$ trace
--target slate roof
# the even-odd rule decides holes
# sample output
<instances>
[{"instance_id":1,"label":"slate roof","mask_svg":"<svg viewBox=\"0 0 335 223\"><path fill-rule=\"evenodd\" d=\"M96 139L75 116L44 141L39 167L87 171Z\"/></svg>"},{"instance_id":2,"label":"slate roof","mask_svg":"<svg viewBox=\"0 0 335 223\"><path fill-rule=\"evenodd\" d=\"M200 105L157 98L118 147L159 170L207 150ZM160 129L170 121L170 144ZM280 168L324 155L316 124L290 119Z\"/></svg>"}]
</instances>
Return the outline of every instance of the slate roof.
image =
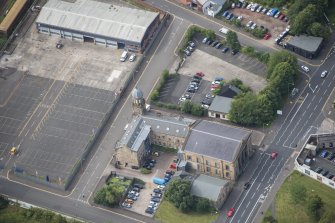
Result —
<instances>
[{"instance_id":1,"label":"slate roof","mask_svg":"<svg viewBox=\"0 0 335 223\"><path fill-rule=\"evenodd\" d=\"M201 174L194 180L191 189L191 194L199 197L208 198L208 199L213 201L217 201L221 190L229 181L222 179L220 179L213 177L207 175Z\"/></svg>"},{"instance_id":2,"label":"slate roof","mask_svg":"<svg viewBox=\"0 0 335 223\"><path fill-rule=\"evenodd\" d=\"M306 51L312 52L316 52L321 44L324 38L312 36L301 35L299 36L294 36L289 40L287 44L302 49Z\"/></svg>"},{"instance_id":3,"label":"slate roof","mask_svg":"<svg viewBox=\"0 0 335 223\"><path fill-rule=\"evenodd\" d=\"M186 138L189 132L189 126L196 122L194 120L186 118L176 117L163 116L145 115L146 116L142 116L142 118L146 124L151 126L151 130L158 133L163 134L169 135Z\"/></svg>"},{"instance_id":4,"label":"slate roof","mask_svg":"<svg viewBox=\"0 0 335 223\"><path fill-rule=\"evenodd\" d=\"M251 135L251 131L244 129L230 126L214 122L203 120L191 130L191 132L185 147L185 151L187 151L230 162L234 161L239 153L240 147L243 140L247 140Z\"/></svg>"},{"instance_id":5,"label":"slate roof","mask_svg":"<svg viewBox=\"0 0 335 223\"><path fill-rule=\"evenodd\" d=\"M210 111L222 113L226 113L225 114L229 113L231 106L232 100L234 99L226 97L216 96L208 109Z\"/></svg>"},{"instance_id":6,"label":"slate roof","mask_svg":"<svg viewBox=\"0 0 335 223\"><path fill-rule=\"evenodd\" d=\"M75 30L86 33L123 40L125 40L137 43L141 43L142 40L147 29L159 14L159 13L136 9L90 0L78 0L72 3L58 0L49 0L43 7L35 23L39 23L71 30Z\"/></svg>"}]
</instances>

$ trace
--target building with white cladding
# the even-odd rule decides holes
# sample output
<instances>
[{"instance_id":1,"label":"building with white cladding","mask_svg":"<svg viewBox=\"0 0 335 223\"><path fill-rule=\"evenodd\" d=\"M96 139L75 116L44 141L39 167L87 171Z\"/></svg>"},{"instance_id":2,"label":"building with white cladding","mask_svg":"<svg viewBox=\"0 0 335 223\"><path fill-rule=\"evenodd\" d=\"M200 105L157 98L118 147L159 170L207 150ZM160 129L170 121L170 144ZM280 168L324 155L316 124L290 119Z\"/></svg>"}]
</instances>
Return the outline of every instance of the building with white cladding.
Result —
<instances>
[{"instance_id":1,"label":"building with white cladding","mask_svg":"<svg viewBox=\"0 0 335 223\"><path fill-rule=\"evenodd\" d=\"M43 7L36 21L36 27L40 33L59 36L62 38L86 42L90 42L108 47L119 48L124 48L130 51L137 52L143 51L148 44L159 24L159 13L137 9L125 7L117 5L89 0L77 0L71 1L53 0L49 0Z\"/></svg>"}]
</instances>

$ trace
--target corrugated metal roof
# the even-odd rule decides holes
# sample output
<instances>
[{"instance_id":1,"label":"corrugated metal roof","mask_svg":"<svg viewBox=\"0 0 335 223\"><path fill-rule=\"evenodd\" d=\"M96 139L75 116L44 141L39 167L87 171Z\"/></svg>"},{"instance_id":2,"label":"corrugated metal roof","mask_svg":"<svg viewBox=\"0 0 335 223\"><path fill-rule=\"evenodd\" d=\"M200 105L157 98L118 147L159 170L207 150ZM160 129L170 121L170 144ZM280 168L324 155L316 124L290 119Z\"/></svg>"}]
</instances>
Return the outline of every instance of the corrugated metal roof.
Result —
<instances>
[{"instance_id":1,"label":"corrugated metal roof","mask_svg":"<svg viewBox=\"0 0 335 223\"><path fill-rule=\"evenodd\" d=\"M185 151L187 151L203 155L230 162L234 161L239 153L240 148L243 140L247 140L251 134L251 131L245 129L239 128L217 123L203 120L197 126L193 128L188 139L185 147Z\"/></svg>"},{"instance_id":2,"label":"corrugated metal roof","mask_svg":"<svg viewBox=\"0 0 335 223\"><path fill-rule=\"evenodd\" d=\"M77 30L81 32L109 37L139 43L141 42L148 27L158 15L158 13L125 7L89 0L78 0L74 3L57 0L49 0L42 9L35 23L45 24L66 29Z\"/></svg>"},{"instance_id":3,"label":"corrugated metal roof","mask_svg":"<svg viewBox=\"0 0 335 223\"><path fill-rule=\"evenodd\" d=\"M0 26L0 31L7 32L8 29L12 24L15 20L18 15L27 2L27 0L17 0L9 11L5 18L4 19L1 23Z\"/></svg>"},{"instance_id":4,"label":"corrugated metal roof","mask_svg":"<svg viewBox=\"0 0 335 223\"><path fill-rule=\"evenodd\" d=\"M208 198L208 199L213 201L217 201L221 190L229 181L222 179L220 179L206 175L200 174L194 181L191 188L191 194L199 197Z\"/></svg>"}]
</instances>

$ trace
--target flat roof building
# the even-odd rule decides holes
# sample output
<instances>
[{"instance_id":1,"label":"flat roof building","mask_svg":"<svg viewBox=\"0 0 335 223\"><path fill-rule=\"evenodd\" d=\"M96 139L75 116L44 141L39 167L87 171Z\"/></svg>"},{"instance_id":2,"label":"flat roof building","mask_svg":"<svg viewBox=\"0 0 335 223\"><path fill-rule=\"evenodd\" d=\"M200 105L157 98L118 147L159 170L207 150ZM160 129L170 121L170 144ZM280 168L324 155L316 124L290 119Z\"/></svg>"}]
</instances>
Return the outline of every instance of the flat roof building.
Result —
<instances>
[{"instance_id":1,"label":"flat roof building","mask_svg":"<svg viewBox=\"0 0 335 223\"><path fill-rule=\"evenodd\" d=\"M301 36L294 36L289 39L285 46L285 48L286 48L298 54L307 58L312 59L316 57L322 48L323 38L319 37L303 35L299 35Z\"/></svg>"},{"instance_id":2,"label":"flat roof building","mask_svg":"<svg viewBox=\"0 0 335 223\"><path fill-rule=\"evenodd\" d=\"M113 46L119 48L126 48L133 51L140 51L146 46L151 33L158 24L159 18L159 13L120 6L108 3L99 2L90 0L77 0L73 2L54 0L49 0L42 9L36 21L37 28L40 32L59 36L70 39L91 42L98 44L102 44L107 47Z\"/></svg>"}]
</instances>

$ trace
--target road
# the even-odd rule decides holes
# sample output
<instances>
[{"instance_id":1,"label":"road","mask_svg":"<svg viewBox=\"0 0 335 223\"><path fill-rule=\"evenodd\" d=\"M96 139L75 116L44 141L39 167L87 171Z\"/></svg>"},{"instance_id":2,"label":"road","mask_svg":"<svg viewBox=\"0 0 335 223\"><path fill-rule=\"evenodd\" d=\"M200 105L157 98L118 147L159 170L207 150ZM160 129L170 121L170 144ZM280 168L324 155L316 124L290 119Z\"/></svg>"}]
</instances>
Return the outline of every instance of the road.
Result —
<instances>
[{"instance_id":1,"label":"road","mask_svg":"<svg viewBox=\"0 0 335 223\"><path fill-rule=\"evenodd\" d=\"M296 103L284 122L278 129L273 140L267 146L268 150L260 156L257 162L257 166L252 166L254 171L250 178L251 186L247 191L244 191L235 204L236 211L233 217L228 220L225 216L225 212L221 215L217 222L240 222L246 223L251 222L260 210L261 205L264 201L270 190L273 186L277 177L284 167L286 162L292 154L293 150L303 144L309 134L315 133L324 118L322 112L322 108L335 86L335 73L334 66L335 56L332 55L319 67L313 72L309 85L307 85L301 95L304 99L300 103ZM274 160L270 159L270 155L273 150L279 153L278 157ZM323 70L328 70L329 74L324 79L319 76Z\"/></svg>"}]
</instances>

